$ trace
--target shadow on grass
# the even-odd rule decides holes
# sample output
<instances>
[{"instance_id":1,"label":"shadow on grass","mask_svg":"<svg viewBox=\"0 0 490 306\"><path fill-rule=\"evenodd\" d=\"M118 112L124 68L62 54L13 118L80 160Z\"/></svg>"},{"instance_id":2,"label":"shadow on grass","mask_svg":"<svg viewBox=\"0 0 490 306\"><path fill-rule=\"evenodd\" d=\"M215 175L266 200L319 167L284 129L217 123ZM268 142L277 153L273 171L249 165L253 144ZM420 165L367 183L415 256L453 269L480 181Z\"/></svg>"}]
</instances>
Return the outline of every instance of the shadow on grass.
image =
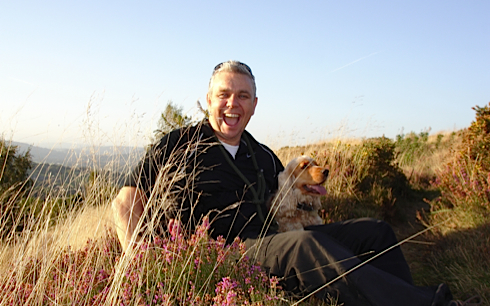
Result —
<instances>
[{"instance_id":1,"label":"shadow on grass","mask_svg":"<svg viewBox=\"0 0 490 306\"><path fill-rule=\"evenodd\" d=\"M474 228L454 230L449 232L444 235L436 234L429 234L424 238L428 244L421 244L417 246L418 254L417 259L413 260L414 265L411 265L416 283L422 285L431 285L443 282L447 283L450 287L455 298L463 300L478 293L483 299L483 305L490 305L490 221L480 226Z\"/></svg>"}]
</instances>

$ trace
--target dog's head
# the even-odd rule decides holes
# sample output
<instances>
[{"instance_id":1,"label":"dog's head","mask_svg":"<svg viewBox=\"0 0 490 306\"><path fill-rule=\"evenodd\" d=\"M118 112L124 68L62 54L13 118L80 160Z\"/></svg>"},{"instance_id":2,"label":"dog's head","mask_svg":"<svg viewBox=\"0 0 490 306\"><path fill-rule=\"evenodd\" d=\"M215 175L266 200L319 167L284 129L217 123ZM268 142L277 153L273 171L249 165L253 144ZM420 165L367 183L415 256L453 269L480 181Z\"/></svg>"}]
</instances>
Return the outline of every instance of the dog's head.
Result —
<instances>
[{"instance_id":1,"label":"dog's head","mask_svg":"<svg viewBox=\"0 0 490 306\"><path fill-rule=\"evenodd\" d=\"M294 181L295 188L299 189L303 194L316 195L326 195L326 189L322 185L327 179L329 171L327 168L321 167L311 158L307 156L300 156L290 161L283 172Z\"/></svg>"}]
</instances>

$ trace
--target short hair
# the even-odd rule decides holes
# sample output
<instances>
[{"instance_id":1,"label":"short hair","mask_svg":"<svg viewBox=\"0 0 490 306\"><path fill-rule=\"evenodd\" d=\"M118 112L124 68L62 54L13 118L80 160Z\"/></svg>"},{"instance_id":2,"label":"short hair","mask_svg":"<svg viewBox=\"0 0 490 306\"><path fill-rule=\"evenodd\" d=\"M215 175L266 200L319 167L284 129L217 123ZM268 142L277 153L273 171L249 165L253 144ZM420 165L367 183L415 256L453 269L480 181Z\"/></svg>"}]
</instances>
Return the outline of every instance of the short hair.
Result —
<instances>
[{"instance_id":1,"label":"short hair","mask_svg":"<svg viewBox=\"0 0 490 306\"><path fill-rule=\"evenodd\" d=\"M219 64L215 66L214 70L209 82L208 94L210 94L213 87L214 79L217 74L221 72L231 72L246 75L251 79L252 83L252 87L254 98L256 97L256 89L255 78L252 73L251 68L247 65L238 61L230 60Z\"/></svg>"}]
</instances>

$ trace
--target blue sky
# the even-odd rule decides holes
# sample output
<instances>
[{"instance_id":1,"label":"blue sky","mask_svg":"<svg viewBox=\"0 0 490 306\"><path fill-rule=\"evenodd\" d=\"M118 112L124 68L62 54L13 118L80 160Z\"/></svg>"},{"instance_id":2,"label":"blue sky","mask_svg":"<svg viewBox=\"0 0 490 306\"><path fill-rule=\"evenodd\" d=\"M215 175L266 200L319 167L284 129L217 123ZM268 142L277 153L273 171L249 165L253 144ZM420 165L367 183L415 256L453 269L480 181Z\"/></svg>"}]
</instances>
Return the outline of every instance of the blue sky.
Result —
<instances>
[{"instance_id":1,"label":"blue sky","mask_svg":"<svg viewBox=\"0 0 490 306\"><path fill-rule=\"evenodd\" d=\"M224 60L237 59L250 65L256 77L259 102L248 129L257 139L273 147L310 143L321 139L383 136L393 137L403 132L431 130L435 132L466 128L474 118L473 106L490 103L490 1L484 1L273 1L0 1L0 132L6 138L35 144L56 143L90 143L144 145L155 128L158 115L170 99L190 115L196 114L196 100L204 104L208 81L214 66Z\"/></svg>"}]
</instances>

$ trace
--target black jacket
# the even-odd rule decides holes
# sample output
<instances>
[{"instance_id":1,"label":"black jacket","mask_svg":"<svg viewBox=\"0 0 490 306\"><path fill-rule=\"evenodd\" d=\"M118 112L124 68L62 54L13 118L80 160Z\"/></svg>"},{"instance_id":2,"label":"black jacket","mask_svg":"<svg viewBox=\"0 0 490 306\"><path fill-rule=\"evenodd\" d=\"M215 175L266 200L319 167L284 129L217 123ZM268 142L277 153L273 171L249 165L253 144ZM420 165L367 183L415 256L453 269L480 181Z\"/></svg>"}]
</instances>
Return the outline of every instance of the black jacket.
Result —
<instances>
[{"instance_id":1,"label":"black jacket","mask_svg":"<svg viewBox=\"0 0 490 306\"><path fill-rule=\"evenodd\" d=\"M262 172L265 179L265 187L264 200L268 199L277 188L277 176L284 168L278 158L270 149L256 141L248 132L244 131L252 148L249 149L243 135L235 159L222 148L207 120L194 126L176 130L166 135L156 144L149 149L145 156L128 178L125 185L143 189L150 201L165 193L167 199L161 199L160 203L167 203L165 214L166 218L179 216L184 224L189 224L191 230L203 216L209 214L211 223L211 236L215 238L220 235L226 238L229 243L237 236L242 237L246 234L259 233L263 226L263 220L259 217L258 208L262 210L263 217L268 215L265 202L258 204L252 203L256 198L250 188L229 163L230 160L243 174L253 186L258 187L258 178L251 154L254 154L258 165L258 171ZM174 183L160 183L163 179L159 175L165 180L177 179ZM168 206L169 200L173 204Z\"/></svg>"}]
</instances>

